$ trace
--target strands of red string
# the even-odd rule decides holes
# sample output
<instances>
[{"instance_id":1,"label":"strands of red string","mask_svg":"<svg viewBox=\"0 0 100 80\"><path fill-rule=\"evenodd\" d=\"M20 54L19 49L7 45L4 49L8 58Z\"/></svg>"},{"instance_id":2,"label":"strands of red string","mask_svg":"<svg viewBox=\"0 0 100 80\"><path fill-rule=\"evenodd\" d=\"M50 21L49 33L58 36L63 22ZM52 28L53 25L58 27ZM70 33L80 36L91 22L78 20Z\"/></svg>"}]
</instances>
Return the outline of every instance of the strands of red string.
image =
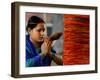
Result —
<instances>
[{"instance_id":1,"label":"strands of red string","mask_svg":"<svg viewBox=\"0 0 100 80\"><path fill-rule=\"evenodd\" d=\"M74 65L85 64L89 64L89 15L71 15L65 14L64 17L64 46L63 61L63 65Z\"/></svg>"}]
</instances>

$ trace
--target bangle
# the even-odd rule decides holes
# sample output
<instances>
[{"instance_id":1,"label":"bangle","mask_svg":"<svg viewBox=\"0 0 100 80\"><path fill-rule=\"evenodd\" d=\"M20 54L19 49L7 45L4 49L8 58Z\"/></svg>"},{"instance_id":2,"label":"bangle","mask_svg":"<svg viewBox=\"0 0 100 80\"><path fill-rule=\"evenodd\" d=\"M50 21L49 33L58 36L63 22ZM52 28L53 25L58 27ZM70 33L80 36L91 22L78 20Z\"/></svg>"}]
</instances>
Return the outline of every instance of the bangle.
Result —
<instances>
[{"instance_id":1,"label":"bangle","mask_svg":"<svg viewBox=\"0 0 100 80\"><path fill-rule=\"evenodd\" d=\"M52 54L52 58L55 58L55 54Z\"/></svg>"},{"instance_id":2,"label":"bangle","mask_svg":"<svg viewBox=\"0 0 100 80\"><path fill-rule=\"evenodd\" d=\"M46 55L44 53L40 53L40 55L42 58L43 59Z\"/></svg>"}]
</instances>

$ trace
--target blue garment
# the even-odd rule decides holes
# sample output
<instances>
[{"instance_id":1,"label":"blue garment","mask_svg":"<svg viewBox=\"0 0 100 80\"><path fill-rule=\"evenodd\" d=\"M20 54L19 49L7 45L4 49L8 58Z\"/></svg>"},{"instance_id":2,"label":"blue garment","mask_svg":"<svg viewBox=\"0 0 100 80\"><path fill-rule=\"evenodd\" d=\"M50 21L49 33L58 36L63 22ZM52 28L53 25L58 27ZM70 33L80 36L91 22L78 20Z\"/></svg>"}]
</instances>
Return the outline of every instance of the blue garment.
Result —
<instances>
[{"instance_id":1,"label":"blue garment","mask_svg":"<svg viewBox=\"0 0 100 80\"><path fill-rule=\"evenodd\" d=\"M49 66L51 63L51 58L47 55L43 58L45 59L42 59L38 52L36 50L34 46L30 40L29 37L29 35L27 35L26 38L26 67L40 66ZM57 53L52 49L51 51L54 53Z\"/></svg>"}]
</instances>

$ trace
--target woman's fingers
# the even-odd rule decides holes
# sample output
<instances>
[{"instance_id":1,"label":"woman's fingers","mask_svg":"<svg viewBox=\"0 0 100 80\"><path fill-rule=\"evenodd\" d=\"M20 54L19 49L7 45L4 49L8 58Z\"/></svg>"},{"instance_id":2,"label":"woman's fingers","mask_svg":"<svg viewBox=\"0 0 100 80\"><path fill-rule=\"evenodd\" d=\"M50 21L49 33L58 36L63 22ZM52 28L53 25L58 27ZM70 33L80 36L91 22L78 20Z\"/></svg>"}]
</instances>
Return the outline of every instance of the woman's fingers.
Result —
<instances>
[{"instance_id":1,"label":"woman's fingers","mask_svg":"<svg viewBox=\"0 0 100 80\"><path fill-rule=\"evenodd\" d=\"M45 45L45 49L46 49L49 54L51 50L52 41L47 37L45 37L44 41Z\"/></svg>"},{"instance_id":2,"label":"woman's fingers","mask_svg":"<svg viewBox=\"0 0 100 80\"><path fill-rule=\"evenodd\" d=\"M47 45L51 45L52 43L52 41L48 38L50 37L45 37L44 42L48 43L47 44Z\"/></svg>"}]
</instances>

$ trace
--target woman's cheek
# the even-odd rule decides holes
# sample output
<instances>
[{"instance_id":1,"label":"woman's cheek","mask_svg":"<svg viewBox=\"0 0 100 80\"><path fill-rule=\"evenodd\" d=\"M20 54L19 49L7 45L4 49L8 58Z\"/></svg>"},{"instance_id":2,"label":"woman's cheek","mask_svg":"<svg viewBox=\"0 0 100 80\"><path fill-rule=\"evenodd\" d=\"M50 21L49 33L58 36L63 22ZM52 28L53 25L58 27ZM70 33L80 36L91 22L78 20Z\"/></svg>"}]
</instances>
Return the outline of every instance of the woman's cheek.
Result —
<instances>
[{"instance_id":1,"label":"woman's cheek","mask_svg":"<svg viewBox=\"0 0 100 80\"><path fill-rule=\"evenodd\" d=\"M37 32L34 36L38 38L40 37L40 34Z\"/></svg>"}]
</instances>

